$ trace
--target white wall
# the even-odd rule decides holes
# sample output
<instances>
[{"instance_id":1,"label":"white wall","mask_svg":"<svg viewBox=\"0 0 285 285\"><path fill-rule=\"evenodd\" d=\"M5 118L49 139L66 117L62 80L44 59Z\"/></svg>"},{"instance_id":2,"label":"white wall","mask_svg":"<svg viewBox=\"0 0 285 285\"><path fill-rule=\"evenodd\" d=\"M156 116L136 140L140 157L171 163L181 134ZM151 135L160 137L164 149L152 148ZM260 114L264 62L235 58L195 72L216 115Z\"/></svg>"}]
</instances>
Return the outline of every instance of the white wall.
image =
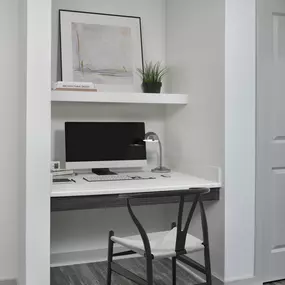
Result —
<instances>
[{"instance_id":1,"label":"white wall","mask_svg":"<svg viewBox=\"0 0 285 285\"><path fill-rule=\"evenodd\" d=\"M174 92L189 94L189 104L179 111L172 109L167 110L167 132L166 137L167 149L166 153L168 161L175 167L184 171L188 171L196 165L224 167L224 79L225 73L224 69L225 59L224 55L225 27L225 0L167 0L167 62L171 70L169 78L169 89ZM224 276L224 194L221 190L221 200L216 203L210 203L206 206L209 220L210 237L213 271L222 280ZM195 219L193 230L196 235L201 233L199 225L200 220Z\"/></svg>"},{"instance_id":2,"label":"white wall","mask_svg":"<svg viewBox=\"0 0 285 285\"><path fill-rule=\"evenodd\" d=\"M230 281L248 278L254 276L254 253L255 231L255 116L256 92L255 88L256 84L255 63L256 54L255 41L256 13L255 0L226 0L226 91L225 106L226 138L225 185L226 190L225 195L225 226L226 230L225 237L225 280Z\"/></svg>"},{"instance_id":3,"label":"white wall","mask_svg":"<svg viewBox=\"0 0 285 285\"><path fill-rule=\"evenodd\" d=\"M0 0L0 32L1 36L0 47L0 60L1 64L0 75L0 83L1 87L0 96L0 131L1 135L0 146L0 156L1 160L0 173L0 226L1 230L0 239L0 280L14 278L17 273L17 242L18 238L17 223L17 215L18 201L17 196L18 192L18 169L19 159L18 155L19 135L18 119L19 107L19 99L17 83L18 81L18 0Z\"/></svg>"},{"instance_id":4,"label":"white wall","mask_svg":"<svg viewBox=\"0 0 285 285\"><path fill-rule=\"evenodd\" d=\"M64 253L80 251L85 251L99 249L106 249L108 240L107 238L109 230L114 230L117 236L135 235L139 234L131 219L127 210L124 206L123 208L109 208L97 210L76 211L56 213L52 214L52 253ZM152 231L163 230L170 227L170 223L166 223L165 214L163 207L153 206L141 206L134 209L138 217L142 222L147 231L152 232Z\"/></svg>"},{"instance_id":5,"label":"white wall","mask_svg":"<svg viewBox=\"0 0 285 285\"><path fill-rule=\"evenodd\" d=\"M52 54L52 79L55 80L59 79L60 71L58 57L58 9L64 9L137 16L142 17L142 30L143 36L144 56L146 60L161 61L165 61L165 0L119 0L100 1L88 0L79 1L73 0L55 0L53 3L53 23L52 27L53 31ZM84 250L90 250L98 248L106 248L107 236L108 232L111 228L123 231L123 234L134 233L132 222L127 218L126 209L108 209L104 210L99 210L52 214L52 218L51 225L52 229L51 244L53 253L60 253ZM156 106L119 104L78 104L52 103L52 159L64 161L64 121L141 121L146 123L146 131L156 131L164 144L165 126L165 106ZM154 224L159 225L164 228L165 223L163 206L153 207L152 210L142 207L138 209L140 215L148 228L153 229ZM151 165L156 165L157 161L157 146L153 145L148 147L148 159ZM150 220L148 215L145 214L150 210L156 218ZM104 219L104 225L101 223ZM117 217L116 221L113 217Z\"/></svg>"}]
</instances>

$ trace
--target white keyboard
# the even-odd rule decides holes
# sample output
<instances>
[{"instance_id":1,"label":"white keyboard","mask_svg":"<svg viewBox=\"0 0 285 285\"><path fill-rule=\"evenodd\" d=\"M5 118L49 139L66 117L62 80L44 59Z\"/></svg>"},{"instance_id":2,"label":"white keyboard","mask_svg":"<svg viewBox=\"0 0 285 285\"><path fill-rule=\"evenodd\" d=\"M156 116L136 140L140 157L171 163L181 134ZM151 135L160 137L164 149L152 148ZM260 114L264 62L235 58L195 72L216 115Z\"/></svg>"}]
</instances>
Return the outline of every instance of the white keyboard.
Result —
<instances>
[{"instance_id":1,"label":"white keyboard","mask_svg":"<svg viewBox=\"0 0 285 285\"><path fill-rule=\"evenodd\" d=\"M128 180L132 180L135 179L127 175L104 175L100 176L95 175L91 175L89 176L85 176L83 179L89 182L93 182L110 181L121 181Z\"/></svg>"}]
</instances>

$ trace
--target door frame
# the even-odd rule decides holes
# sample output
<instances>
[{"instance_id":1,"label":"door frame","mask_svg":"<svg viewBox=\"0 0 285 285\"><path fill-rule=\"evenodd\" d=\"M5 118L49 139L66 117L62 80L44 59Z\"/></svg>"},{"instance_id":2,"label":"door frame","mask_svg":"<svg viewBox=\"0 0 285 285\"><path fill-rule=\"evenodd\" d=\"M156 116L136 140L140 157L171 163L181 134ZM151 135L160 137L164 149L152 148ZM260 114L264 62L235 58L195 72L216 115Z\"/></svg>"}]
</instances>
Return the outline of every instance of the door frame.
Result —
<instances>
[{"instance_id":1,"label":"door frame","mask_svg":"<svg viewBox=\"0 0 285 285\"><path fill-rule=\"evenodd\" d=\"M259 20L261 16L260 9L260 0L256 2L256 218L255 255L255 275L263 280L265 279L264 272L264 258L266 252L263 247L263 211L262 211L264 203L264 188L262 184L263 180L260 176L260 156L261 152L260 141L260 128L261 128L259 119L261 111L260 110L260 98L261 94L260 89L260 72L259 68L260 64L260 55L259 42L260 36L259 32L260 28L259 24Z\"/></svg>"},{"instance_id":2,"label":"door frame","mask_svg":"<svg viewBox=\"0 0 285 285\"><path fill-rule=\"evenodd\" d=\"M264 0L256 1L256 217L255 258L255 275L263 281L266 280L266 269L269 263L268 256L266 258L266 250L263 245L264 245L264 218L265 214L263 209L266 201L265 197L266 191L266 187L262 176L263 164L262 162L264 158L263 152L264 148L263 141L262 122L261 117L263 112L262 109L261 99L264 95L262 91L261 85L260 62L261 58L260 53L260 21L259 21L262 16L261 6L262 6Z\"/></svg>"}]
</instances>

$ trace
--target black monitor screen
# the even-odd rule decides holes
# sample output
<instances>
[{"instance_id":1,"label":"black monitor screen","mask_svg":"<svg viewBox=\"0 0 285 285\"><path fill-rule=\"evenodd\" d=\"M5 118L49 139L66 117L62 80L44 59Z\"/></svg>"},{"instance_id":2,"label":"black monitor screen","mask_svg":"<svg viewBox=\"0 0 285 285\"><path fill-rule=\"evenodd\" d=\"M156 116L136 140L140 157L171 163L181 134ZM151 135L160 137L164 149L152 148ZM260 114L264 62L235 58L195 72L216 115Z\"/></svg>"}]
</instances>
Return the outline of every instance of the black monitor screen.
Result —
<instances>
[{"instance_id":1,"label":"black monitor screen","mask_svg":"<svg viewBox=\"0 0 285 285\"><path fill-rule=\"evenodd\" d=\"M107 122L65 122L65 129L66 157L66 162L80 162L113 161L136 160L146 160L146 148L144 140L145 132L145 127L144 123L129 123Z\"/></svg>"}]
</instances>

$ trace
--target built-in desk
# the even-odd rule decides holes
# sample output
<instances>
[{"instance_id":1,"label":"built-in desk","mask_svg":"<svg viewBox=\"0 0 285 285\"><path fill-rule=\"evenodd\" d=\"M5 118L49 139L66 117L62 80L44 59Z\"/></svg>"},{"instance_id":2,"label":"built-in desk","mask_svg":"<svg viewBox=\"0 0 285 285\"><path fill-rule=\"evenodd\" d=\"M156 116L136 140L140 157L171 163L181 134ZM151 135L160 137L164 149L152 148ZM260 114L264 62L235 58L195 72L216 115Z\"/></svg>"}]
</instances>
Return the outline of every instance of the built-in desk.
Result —
<instances>
[{"instance_id":1,"label":"built-in desk","mask_svg":"<svg viewBox=\"0 0 285 285\"><path fill-rule=\"evenodd\" d=\"M83 179L83 175L77 175L74 179L77 183L69 184L53 184L51 194L51 211L58 211L81 210L88 209L114 207L121 207L126 205L126 198L127 194L161 192L161 197L149 199L147 198L135 200L133 201L133 205L148 205L174 203L178 202L178 197L168 196L175 191L186 190L190 188L198 188L202 187L209 188L210 192L204 195L204 200L209 201L219 200L220 183L207 180L188 175L177 173L172 173L170 178L163 177L159 174L145 173L146 176L155 176L157 179L143 180L122 181L102 182L87 182ZM195 197L190 195L188 199L190 201ZM141 176L142 176L142 173L136 173Z\"/></svg>"}]
</instances>

